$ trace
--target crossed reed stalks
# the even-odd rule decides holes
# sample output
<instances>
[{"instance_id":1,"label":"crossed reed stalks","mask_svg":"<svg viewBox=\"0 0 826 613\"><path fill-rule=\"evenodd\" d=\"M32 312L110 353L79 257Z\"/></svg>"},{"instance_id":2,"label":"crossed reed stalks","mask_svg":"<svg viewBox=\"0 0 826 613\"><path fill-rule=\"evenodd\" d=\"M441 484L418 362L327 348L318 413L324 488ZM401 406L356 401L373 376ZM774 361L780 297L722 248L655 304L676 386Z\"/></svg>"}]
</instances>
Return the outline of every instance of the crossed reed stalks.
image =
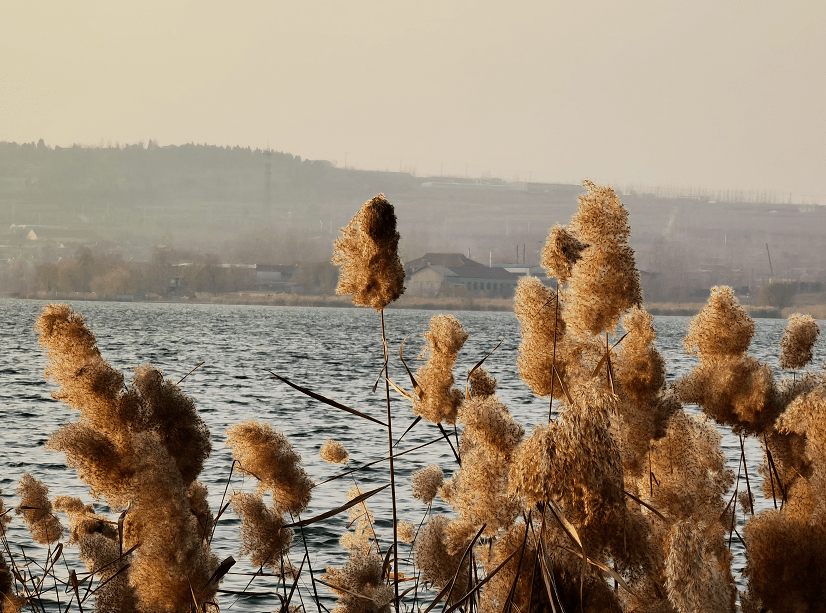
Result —
<instances>
[{"instance_id":1,"label":"crossed reed stalks","mask_svg":"<svg viewBox=\"0 0 826 613\"><path fill-rule=\"evenodd\" d=\"M110 519L76 497L49 498L47 486L28 474L21 479L16 510L37 542L46 545L46 561L35 561L9 543L6 528L13 515L0 504L2 610L76 610L156 612L219 611L222 582L236 562L232 556L220 561L211 551L216 525L230 511L240 519L239 553L256 567L247 587L264 575L277 581L271 595L281 612L327 610L328 592L336 598L333 613L385 613L396 611L510 613L595 611L686 612L818 610L826 599L826 374L798 371L808 366L820 329L810 317L793 315L780 345L780 366L793 374L777 382L771 368L747 354L755 327L729 287L714 288L705 308L692 321L684 345L699 363L688 375L668 386L651 316L644 310L626 211L613 189L588 183L570 225L552 227L541 259L556 290L532 276L519 281L514 308L521 327L518 374L543 402L536 409L549 417L527 434L497 395L497 382L479 361L458 387L453 369L468 335L454 316L436 315L424 335L423 364L414 374L398 351L410 385L390 379L384 309L404 292L394 208L381 194L364 205L336 241L334 262L342 267L338 292L378 311L384 357L375 387L384 379L385 422L272 373L273 378L388 435L388 454L313 482L286 437L266 423L249 421L229 427L226 438L234 458L220 506L214 514L199 476L212 447L209 432L190 398L152 366L138 367L130 383L104 360L82 316L65 305L47 305L36 326L50 357L46 375L59 385L54 395L81 415L49 438L48 448L62 452L95 497L122 513ZM421 517L398 518L396 465L427 445L448 445L456 462L452 467L431 466L412 474L413 496L422 503ZM350 522L340 542L348 557L343 566L314 571L305 529L346 512ZM761 491L773 507L756 514L743 441L754 436L764 448ZM302 520L315 488L342 484L353 482L341 506ZM380 493L391 495L392 541L382 541L369 504ZM741 455L737 474L727 468L714 420L740 437ZM747 589L738 594L731 571L731 545L736 539L745 545ZM394 438L391 388L411 408L403 435ZM367 491L357 483L363 469L386 464L388 483ZM342 467L352 460L349 450L331 438L321 448L322 459ZM405 435L416 428L431 427L435 436L424 444L404 447ZM76 546L86 570L69 569L63 546ZM256 492L235 490L237 475L254 479ZM453 510L449 515L432 512L437 497ZM66 515L70 537L66 540L59 512Z\"/></svg>"}]
</instances>

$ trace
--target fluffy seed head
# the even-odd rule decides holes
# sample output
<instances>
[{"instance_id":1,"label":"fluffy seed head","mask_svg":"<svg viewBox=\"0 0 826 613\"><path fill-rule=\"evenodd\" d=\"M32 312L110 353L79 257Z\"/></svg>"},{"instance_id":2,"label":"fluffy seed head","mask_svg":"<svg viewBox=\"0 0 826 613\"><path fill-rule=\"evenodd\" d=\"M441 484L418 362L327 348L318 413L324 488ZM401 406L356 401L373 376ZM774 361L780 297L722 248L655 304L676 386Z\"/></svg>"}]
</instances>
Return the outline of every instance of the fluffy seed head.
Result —
<instances>
[{"instance_id":1,"label":"fluffy seed head","mask_svg":"<svg viewBox=\"0 0 826 613\"><path fill-rule=\"evenodd\" d=\"M778 399L777 389L770 367L748 356L739 355L714 359L706 358L687 375L675 383L674 388L682 402L699 404L705 413L720 423L732 426L737 431L756 433L764 432L771 427L783 408Z\"/></svg>"},{"instance_id":2,"label":"fluffy seed head","mask_svg":"<svg viewBox=\"0 0 826 613\"><path fill-rule=\"evenodd\" d=\"M349 454L343 444L328 438L324 445L321 447L319 452L322 459L330 463L339 464L346 464L349 460Z\"/></svg>"},{"instance_id":3,"label":"fluffy seed head","mask_svg":"<svg viewBox=\"0 0 826 613\"><path fill-rule=\"evenodd\" d=\"M397 524L397 532L399 540L408 544L412 544L415 537L415 526L411 523L404 521L399 521Z\"/></svg>"},{"instance_id":4,"label":"fluffy seed head","mask_svg":"<svg viewBox=\"0 0 826 613\"><path fill-rule=\"evenodd\" d=\"M342 236L335 241L333 263L341 267L340 275L336 293L342 295L351 294L353 303L359 306L369 306L380 311L404 292L404 270L398 254L398 244L400 236L396 228L396 217L393 205L386 200L382 193L364 204L346 227L341 230Z\"/></svg>"},{"instance_id":5,"label":"fluffy seed head","mask_svg":"<svg viewBox=\"0 0 826 613\"><path fill-rule=\"evenodd\" d=\"M713 526L708 527L693 520L685 520L675 524L670 530L669 547L665 567L667 592L670 601L680 613L713 613L725 611L734 611L736 592L730 569L730 554L724 545L722 527L718 522Z\"/></svg>"},{"instance_id":6,"label":"fluffy seed head","mask_svg":"<svg viewBox=\"0 0 826 613\"><path fill-rule=\"evenodd\" d=\"M573 267L581 257L581 253L587 246L566 228L557 223L551 229L542 252L541 266L546 269L548 277L557 277L559 287L564 285L570 276Z\"/></svg>"},{"instance_id":7,"label":"fluffy seed head","mask_svg":"<svg viewBox=\"0 0 826 613\"><path fill-rule=\"evenodd\" d=\"M562 308L557 309L558 295L551 289L544 286L537 277L524 277L519 279L514 300L514 310L520 325L521 340L518 359L519 375L534 392L541 396L549 396L554 388L555 397L560 397L562 393L559 385L552 386L552 366L554 362L554 342L556 342L556 368L564 375L565 367L562 358L564 352L561 345L565 332L565 323L562 317Z\"/></svg>"},{"instance_id":8,"label":"fluffy seed head","mask_svg":"<svg viewBox=\"0 0 826 613\"><path fill-rule=\"evenodd\" d=\"M732 357L745 353L749 346L755 330L754 322L739 303L730 287L724 286L717 286L712 288L707 304L690 322L689 331L683 342L687 353L699 356L701 361L723 357Z\"/></svg>"},{"instance_id":9,"label":"fluffy seed head","mask_svg":"<svg viewBox=\"0 0 826 613\"><path fill-rule=\"evenodd\" d=\"M450 555L446 543L446 529L450 519L443 515L431 515L426 525L421 529L417 538L414 552L416 565L421 569L421 580L432 583L437 589L441 589L452 580L462 559L462 550ZM453 591L452 600L457 600L466 593L468 581L468 568L470 556L466 556L463 568L459 571Z\"/></svg>"},{"instance_id":10,"label":"fluffy seed head","mask_svg":"<svg viewBox=\"0 0 826 613\"><path fill-rule=\"evenodd\" d=\"M477 367L469 376L469 389L471 397L484 397L494 395L496 391L497 381L484 367Z\"/></svg>"},{"instance_id":11,"label":"fluffy seed head","mask_svg":"<svg viewBox=\"0 0 826 613\"><path fill-rule=\"evenodd\" d=\"M514 421L506 406L491 396L467 399L462 405L458 415L458 421L466 425L465 433L473 438L476 444L486 448L489 452L496 452L509 455L521 440L524 434L524 428Z\"/></svg>"},{"instance_id":12,"label":"fluffy seed head","mask_svg":"<svg viewBox=\"0 0 826 613\"><path fill-rule=\"evenodd\" d=\"M444 475L442 469L436 465L431 465L412 474L412 488L414 497L421 500L426 504L430 504L437 494L444 481Z\"/></svg>"},{"instance_id":13,"label":"fluffy seed head","mask_svg":"<svg viewBox=\"0 0 826 613\"><path fill-rule=\"evenodd\" d=\"M813 348L821 329L810 315L795 314L790 317L780 344L781 350L779 365L781 369L803 369L813 358Z\"/></svg>"},{"instance_id":14,"label":"fluffy seed head","mask_svg":"<svg viewBox=\"0 0 826 613\"><path fill-rule=\"evenodd\" d=\"M78 543L86 535L98 533L104 534L109 538L117 538L117 529L110 524L106 523L106 517L95 514L94 507L83 503L81 499L63 495L55 497L53 502L55 510L66 512L69 519L70 543Z\"/></svg>"},{"instance_id":15,"label":"fluffy seed head","mask_svg":"<svg viewBox=\"0 0 826 613\"><path fill-rule=\"evenodd\" d=\"M235 493L231 499L233 510L242 520L241 529L242 544L241 549L241 555L249 554L254 566L274 569L280 568L281 556L287 554L293 538L293 530L288 528L283 528L284 522L281 514L266 506L260 496L248 493Z\"/></svg>"},{"instance_id":16,"label":"fluffy seed head","mask_svg":"<svg viewBox=\"0 0 826 613\"><path fill-rule=\"evenodd\" d=\"M630 232L627 211L611 187L597 186L589 181L585 181L588 192L579 198L579 207L570 224L571 231L582 241L588 244L572 272L566 295L565 320L571 330L581 337L591 336L614 331L622 313L633 306L642 304L642 292L633 250L628 243Z\"/></svg>"},{"instance_id":17,"label":"fluffy seed head","mask_svg":"<svg viewBox=\"0 0 826 613\"><path fill-rule=\"evenodd\" d=\"M451 315L437 315L431 319L429 330L423 334L427 342L423 348L420 358L428 357L427 362L417 370L415 377L419 387L419 396L413 401L413 413L435 423L447 422L451 424L455 423L457 411L463 397L462 391L454 387L454 376L452 371L458 353L468 336L458 320Z\"/></svg>"},{"instance_id":18,"label":"fluffy seed head","mask_svg":"<svg viewBox=\"0 0 826 613\"><path fill-rule=\"evenodd\" d=\"M332 590L338 597L333 613L390 613L389 603L394 594L388 595L387 586L382 577L383 560L373 548L351 550L349 558L342 568L328 567L323 579L330 585Z\"/></svg>"},{"instance_id":19,"label":"fluffy seed head","mask_svg":"<svg viewBox=\"0 0 826 613\"><path fill-rule=\"evenodd\" d=\"M653 325L653 317L644 310L636 306L621 320L628 334L619 348L619 358L616 362L617 374L625 391L632 399L638 402L657 394L665 384L665 360L656 348L654 343L656 336Z\"/></svg>"},{"instance_id":20,"label":"fluffy seed head","mask_svg":"<svg viewBox=\"0 0 826 613\"><path fill-rule=\"evenodd\" d=\"M250 420L228 427L226 445L230 447L242 473L256 477L259 481L258 488L259 494L271 490L277 509L297 514L305 510L310 501L313 484L301 465L301 456L295 452L284 434L273 429L269 424Z\"/></svg>"},{"instance_id":21,"label":"fluffy seed head","mask_svg":"<svg viewBox=\"0 0 826 613\"><path fill-rule=\"evenodd\" d=\"M41 544L53 543L59 540L63 533L63 527L57 517L52 514L52 504L48 497L48 487L30 474L25 474L20 480L17 492L21 499L20 505L15 510L16 514L22 515L34 539Z\"/></svg>"}]
</instances>

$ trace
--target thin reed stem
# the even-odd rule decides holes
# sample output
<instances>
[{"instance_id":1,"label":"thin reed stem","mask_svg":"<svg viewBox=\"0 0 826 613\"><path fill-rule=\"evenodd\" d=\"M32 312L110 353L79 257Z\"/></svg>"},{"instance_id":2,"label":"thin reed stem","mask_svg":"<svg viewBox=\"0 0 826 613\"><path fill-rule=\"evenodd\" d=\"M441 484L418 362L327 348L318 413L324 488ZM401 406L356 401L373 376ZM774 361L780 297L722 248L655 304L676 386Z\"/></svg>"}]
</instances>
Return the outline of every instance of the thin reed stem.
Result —
<instances>
[{"instance_id":1,"label":"thin reed stem","mask_svg":"<svg viewBox=\"0 0 826 613\"><path fill-rule=\"evenodd\" d=\"M321 613L321 604L318 596L309 552L304 531L303 526L299 526L306 555L309 573L310 574L314 597L318 609L318 613ZM300 514L297 518L301 521Z\"/></svg>"},{"instance_id":2,"label":"thin reed stem","mask_svg":"<svg viewBox=\"0 0 826 613\"><path fill-rule=\"evenodd\" d=\"M213 539L215 530L217 526L218 521L225 508L224 505L224 501L226 497L235 465L238 460L233 460L230 471L225 488L221 501L219 508L219 512L213 521L212 529L207 545L210 545Z\"/></svg>"},{"instance_id":3,"label":"thin reed stem","mask_svg":"<svg viewBox=\"0 0 826 613\"><path fill-rule=\"evenodd\" d=\"M392 428L392 420L390 402L388 363L388 352L383 308L380 312L382 340L384 351L384 372L387 415L388 449L390 474L393 528L394 568L394 576L395 604L397 611L400 605L399 601L398 578L398 555L397 551L398 537L397 514L395 483Z\"/></svg>"},{"instance_id":4,"label":"thin reed stem","mask_svg":"<svg viewBox=\"0 0 826 613\"><path fill-rule=\"evenodd\" d=\"M740 472L740 466L743 460L741 455L741 460L738 464L738 472L736 481L735 490L733 495L731 504L732 516L732 520L731 524L729 537L728 542L728 549L731 550L732 536L735 528L737 511L737 495L739 490Z\"/></svg>"},{"instance_id":5,"label":"thin reed stem","mask_svg":"<svg viewBox=\"0 0 826 613\"><path fill-rule=\"evenodd\" d=\"M549 404L548 422L550 423L552 417L553 401L554 397L555 377L554 375L555 369L556 342L558 319L558 303L559 289L557 285L557 291L554 299L555 307L553 338L552 366L551 381L551 390Z\"/></svg>"},{"instance_id":6,"label":"thin reed stem","mask_svg":"<svg viewBox=\"0 0 826 613\"><path fill-rule=\"evenodd\" d=\"M775 510L777 509L776 495L775 491L774 482L774 478L773 473L771 469L771 453L768 447L768 444L766 435L764 432L763 436L766 449L767 456L769 460L770 467L768 472L769 472L772 494L773 502Z\"/></svg>"},{"instance_id":7,"label":"thin reed stem","mask_svg":"<svg viewBox=\"0 0 826 613\"><path fill-rule=\"evenodd\" d=\"M742 434L739 437L741 449L741 453L748 495L751 514L754 515L753 498L751 492L746 460L744 448L744 438Z\"/></svg>"}]
</instances>

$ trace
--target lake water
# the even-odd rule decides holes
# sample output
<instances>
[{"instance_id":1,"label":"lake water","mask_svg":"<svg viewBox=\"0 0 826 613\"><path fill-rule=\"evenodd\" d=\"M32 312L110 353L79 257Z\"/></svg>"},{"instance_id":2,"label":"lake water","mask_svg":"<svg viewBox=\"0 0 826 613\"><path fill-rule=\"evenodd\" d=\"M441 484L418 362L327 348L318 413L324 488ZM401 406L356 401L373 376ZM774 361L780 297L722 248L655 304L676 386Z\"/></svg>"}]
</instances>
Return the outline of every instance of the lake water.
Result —
<instances>
[{"instance_id":1,"label":"lake water","mask_svg":"<svg viewBox=\"0 0 826 613\"><path fill-rule=\"evenodd\" d=\"M247 419L265 420L286 434L299 453L309 474L317 483L341 471L319 459L318 450L328 437L342 442L350 451L351 466L379 458L386 452L387 438L381 427L313 401L268 376L268 370L382 420L386 419L383 385L375 395L371 391L382 362L381 335L378 316L373 310L209 305L79 302L71 305L82 314L95 334L103 357L123 371L151 362L176 382L200 362L205 363L182 383L212 432L213 450L200 479L208 485L213 511L218 510L233 458L225 445L226 427ZM93 503L87 489L65 465L63 455L44 449L45 440L63 424L78 417L49 396L54 386L44 380L45 353L38 345L33 325L45 302L0 299L0 451L3 469L0 482L7 507L17 505L17 480L29 471L50 486L50 495L69 494ZM518 324L512 312L454 312L470 335L454 372L463 374L503 339L502 345L485 364L499 382L499 396L527 431L547 418L547 401L535 397L517 375ZM412 370L433 311L390 310L385 314L391 354L390 377L407 389L411 386L397 357L399 344L409 334L405 355ZM442 441L396 460L400 518L418 524L425 510L410 492L410 474L433 462L447 469L455 465L450 449ZM687 373L697 361L682 352L682 340L688 328L689 317L657 317L658 346L667 360L669 382ZM346 513L305 529L316 576L329 564L340 566L345 560L337 542L346 525ZM212 548L221 559L232 554L238 561L221 588L243 590L253 569L238 553L238 521L228 512L218 525ZM777 370L777 357L785 320L759 319L751 353ZM316 489L305 518L344 504L346 490L353 481L340 480ZM385 545L392 537L388 497L368 503L376 518L376 530ZM27 554L42 562L46 553L32 545L21 519L14 519L7 534L12 545L27 544ZM276 611L279 602L271 595L245 596L229 610ZM394 433L397 438L413 419L408 402L393 394ZM385 463L356 474L363 491L389 482ZM437 437L437 427L421 422L405 438L401 447L407 449ZM757 441L748 440L746 450L753 485L763 456ZM740 452L737 438L722 429L729 465L736 471ZM277 584L267 577L256 577L249 591L264 593ZM734 543L734 572L738 580L744 561L741 545ZM223 594L220 607L225 611L237 597ZM232 487L250 489L251 484L235 476ZM823 364L824 350L818 346L814 364ZM68 553L69 564L80 571L83 565ZM759 495L756 510L772 505ZM95 503L99 511L108 511L106 505ZM449 511L434 502L434 510Z\"/></svg>"}]
</instances>

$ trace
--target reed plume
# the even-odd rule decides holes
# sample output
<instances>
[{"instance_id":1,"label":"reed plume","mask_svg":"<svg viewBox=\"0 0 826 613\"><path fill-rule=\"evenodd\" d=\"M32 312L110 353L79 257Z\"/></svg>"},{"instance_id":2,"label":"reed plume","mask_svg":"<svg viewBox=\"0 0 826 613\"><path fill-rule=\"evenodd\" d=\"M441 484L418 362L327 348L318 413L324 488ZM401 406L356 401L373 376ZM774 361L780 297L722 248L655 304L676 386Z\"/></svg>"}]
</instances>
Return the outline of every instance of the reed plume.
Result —
<instances>
[{"instance_id":1,"label":"reed plume","mask_svg":"<svg viewBox=\"0 0 826 613\"><path fill-rule=\"evenodd\" d=\"M25 604L25 598L17 596L14 590L14 578L9 568L4 555L0 552L0 602L2 606L1 610L7 613L18 613Z\"/></svg>"},{"instance_id":2,"label":"reed plume","mask_svg":"<svg viewBox=\"0 0 826 613\"><path fill-rule=\"evenodd\" d=\"M396 228L396 217L393 205L386 200L382 193L364 204L346 227L341 229L342 236L335 241L333 263L341 268L336 293L340 295L351 294L353 303L358 306L368 306L380 311L404 293L404 269L398 255L399 234Z\"/></svg>"},{"instance_id":3,"label":"reed plume","mask_svg":"<svg viewBox=\"0 0 826 613\"><path fill-rule=\"evenodd\" d=\"M353 527L353 532L345 532L341 539L341 544L349 551L349 557L342 568L328 567L323 579L338 597L334 611L341 613L388 613L394 596L395 589L386 582L382 572L383 561L378 551L378 543L370 542L375 536L373 529L373 515L364 502L349 508L350 523ZM352 500L362 493L357 485L348 490L348 500Z\"/></svg>"},{"instance_id":4,"label":"reed plume","mask_svg":"<svg viewBox=\"0 0 826 613\"><path fill-rule=\"evenodd\" d=\"M462 392L454 386L454 376L452 371L458 353L468 336L458 320L451 315L437 315L431 319L429 329L424 335L426 342L419 358L427 358L427 362L417 370L415 377L419 387L418 394L413 401L413 412L433 423L445 422L451 424L456 423L456 415L463 398Z\"/></svg>"},{"instance_id":5,"label":"reed plume","mask_svg":"<svg viewBox=\"0 0 826 613\"><path fill-rule=\"evenodd\" d=\"M533 606L538 610L552 610L539 574L532 571L537 557L535 541L524 521L513 524L500 538L493 543L489 553L482 558L485 570L490 573L514 552L520 551L491 580L483 592L478 609L483 613L500 613L505 608L512 586L516 582L512 603L515 611L527 611L531 609L532 591L534 600ZM529 532L526 539L526 528Z\"/></svg>"},{"instance_id":6,"label":"reed plume","mask_svg":"<svg viewBox=\"0 0 826 613\"><path fill-rule=\"evenodd\" d=\"M789 323L785 329L780 345L781 350L779 364L781 369L794 370L803 368L813 360L813 349L821 329L810 315L794 314L789 319Z\"/></svg>"},{"instance_id":7,"label":"reed plume","mask_svg":"<svg viewBox=\"0 0 826 613\"><path fill-rule=\"evenodd\" d=\"M732 426L736 432L759 433L767 431L778 417L783 408L770 366L745 355L754 333L754 323L737 300L730 287L713 287L706 305L691 322L684 343L687 353L699 356L699 365L674 385L682 402L699 404L706 413L720 423Z\"/></svg>"},{"instance_id":8,"label":"reed plume","mask_svg":"<svg viewBox=\"0 0 826 613\"><path fill-rule=\"evenodd\" d=\"M445 529L445 539L449 554L459 551L479 528L484 525L483 536L493 537L501 530L508 530L522 510L521 502L508 494L508 472L513 453L524 434L524 429L514 421L506 407L493 396L466 399L459 413L459 421L465 425L459 445L462 463L440 490L442 498L455 509L458 515Z\"/></svg>"},{"instance_id":9,"label":"reed plume","mask_svg":"<svg viewBox=\"0 0 826 613\"><path fill-rule=\"evenodd\" d=\"M21 499L20 503L15 509L15 513L22 516L34 539L41 544L55 543L61 538L64 529L57 516L52 513L52 504L48 497L48 487L30 474L26 474L20 479L17 492Z\"/></svg>"},{"instance_id":10,"label":"reed plume","mask_svg":"<svg viewBox=\"0 0 826 613\"><path fill-rule=\"evenodd\" d=\"M6 531L6 528L12 520L12 516L10 513L10 509L5 509L5 503L0 497L0 535L4 535ZM0 494L2 494L2 489L0 489Z\"/></svg>"},{"instance_id":11,"label":"reed plume","mask_svg":"<svg viewBox=\"0 0 826 613\"><path fill-rule=\"evenodd\" d=\"M462 434L471 439L474 445L478 446L488 453L500 453L509 456L521 441L524 434L524 428L515 422L506 406L494 396L482 396L469 399L463 403L458 415L459 421L466 426Z\"/></svg>"},{"instance_id":12,"label":"reed plume","mask_svg":"<svg viewBox=\"0 0 826 613\"><path fill-rule=\"evenodd\" d=\"M378 549L377 535L374 530L374 516L365 502L356 505L349 508L349 524L353 530L341 534L340 544L346 549L351 552L358 550ZM347 491L347 500L351 501L363 493L358 486L354 485Z\"/></svg>"},{"instance_id":13,"label":"reed plume","mask_svg":"<svg viewBox=\"0 0 826 613\"><path fill-rule=\"evenodd\" d=\"M826 573L821 562L826 555L826 514L823 509L826 497L826 389L820 376L812 376L797 382L798 393L777 421L774 430L765 440L773 460L764 462L763 495L783 498L782 507L764 511L750 518L743 529L747 563L743 573L748 579L747 602L754 612L763 608L783 613L808 609L826 598Z\"/></svg>"},{"instance_id":14,"label":"reed plume","mask_svg":"<svg viewBox=\"0 0 826 613\"><path fill-rule=\"evenodd\" d=\"M416 529L413 524L402 520L398 522L398 537L400 541L408 544L412 544L415 538L415 533Z\"/></svg>"},{"instance_id":15,"label":"reed plume","mask_svg":"<svg viewBox=\"0 0 826 613\"><path fill-rule=\"evenodd\" d=\"M294 535L292 529L283 527L285 523L281 514L277 510L267 507L259 495L239 492L234 494L231 498L233 510L241 520L241 536L242 540L241 555L249 555L254 566L276 570L280 567L282 557L287 554Z\"/></svg>"},{"instance_id":16,"label":"reed plume","mask_svg":"<svg viewBox=\"0 0 826 613\"><path fill-rule=\"evenodd\" d=\"M562 397L561 386L554 382L553 366L564 375L566 371L565 350L563 343L566 326L556 303L560 296L551 289L544 286L537 277L524 277L519 279L514 299L514 309L520 325L521 342L519 348L518 367L520 376L531 389L539 396L551 396L552 390L556 398Z\"/></svg>"},{"instance_id":17,"label":"reed plume","mask_svg":"<svg viewBox=\"0 0 826 613\"><path fill-rule=\"evenodd\" d=\"M310 502L313 483L300 464L301 456L295 452L284 434L273 429L269 424L249 420L227 428L227 446L232 449L233 456L238 463L240 472L254 477L258 480L257 490L261 495L271 491L274 503L281 510L296 515L304 511Z\"/></svg>"},{"instance_id":18,"label":"reed plume","mask_svg":"<svg viewBox=\"0 0 826 613\"><path fill-rule=\"evenodd\" d=\"M188 493L176 461L156 437L148 433L135 435L136 469L132 487L141 494L134 497L124 522L124 546L129 547L140 543L128 572L130 585L135 586L139 609L154 612L188 610L193 600L193 592L200 603L212 600L218 585L209 580L219 564L217 557L211 553L208 542L203 539L203 530L191 508Z\"/></svg>"},{"instance_id":19,"label":"reed plume","mask_svg":"<svg viewBox=\"0 0 826 613\"><path fill-rule=\"evenodd\" d=\"M414 498L421 500L424 504L430 504L436 496L444 481L444 474L441 468L436 465L429 465L429 466L413 473L412 478L412 491Z\"/></svg>"},{"instance_id":20,"label":"reed plume","mask_svg":"<svg viewBox=\"0 0 826 613\"><path fill-rule=\"evenodd\" d=\"M611 187L598 186L586 180L583 184L589 191L580 197L578 209L570 224L570 231L578 240L587 245L581 252L580 257L572 269L566 292L565 308L563 312L565 322L575 334L584 337L588 335L594 336L606 331L613 333L622 313L632 307L642 303L642 293L633 250L627 242L630 235L627 211Z\"/></svg>"},{"instance_id":21,"label":"reed plume","mask_svg":"<svg viewBox=\"0 0 826 613\"><path fill-rule=\"evenodd\" d=\"M725 546L723 539L723 529L719 522L706 526L699 527L691 520L685 520L675 524L670 530L669 553L666 562L666 583L669 599L679 613L718 613L735 611L736 590L731 577L730 566L730 555Z\"/></svg>"},{"instance_id":22,"label":"reed plume","mask_svg":"<svg viewBox=\"0 0 826 613\"><path fill-rule=\"evenodd\" d=\"M551 228L541 255L541 266L546 269L548 277L556 277L559 286L564 285L571 276L573 267L582 258L582 252L588 245L578 240L577 236L564 227L557 223Z\"/></svg>"},{"instance_id":23,"label":"reed plume","mask_svg":"<svg viewBox=\"0 0 826 613\"><path fill-rule=\"evenodd\" d=\"M64 426L48 440L47 447L66 453L67 461L90 486L92 495L105 497L113 508L129 505L123 524L123 540L127 548L140 543L121 574L128 587L119 579L102 593L102 607L136 607L145 613L189 611L194 598L199 604L213 599L218 583L210 579L218 564L205 537L211 517L206 508L206 486L193 486L211 449L209 431L195 410L194 402L158 370L148 365L136 369L132 384L124 386L124 377L101 357L94 336L81 317L66 305L48 305L35 326L50 357L46 376L60 384L54 396L80 412L80 421ZM111 549L112 532L104 527L101 533L87 534L90 519L82 517L77 501L63 499L59 503L70 514L70 523L86 563L94 568Z\"/></svg>"},{"instance_id":24,"label":"reed plume","mask_svg":"<svg viewBox=\"0 0 826 613\"><path fill-rule=\"evenodd\" d=\"M497 380L483 367L479 367L469 373L469 393L472 398L487 397L495 394L497 385Z\"/></svg>"},{"instance_id":25,"label":"reed plume","mask_svg":"<svg viewBox=\"0 0 826 613\"><path fill-rule=\"evenodd\" d=\"M736 357L723 357L701 363L674 385L682 402L701 405L703 411L719 423L731 426L736 432L761 433L770 428L782 410L770 365L760 363L752 357L743 355Z\"/></svg>"},{"instance_id":26,"label":"reed plume","mask_svg":"<svg viewBox=\"0 0 826 613\"><path fill-rule=\"evenodd\" d=\"M679 408L671 414L665 436L652 442L646 474L628 483L628 487L664 515L669 523L650 519L648 562L642 560L648 576L642 579L641 586L654 601L666 595L670 604L678 611L733 611L735 591L730 569L731 555L725 545L725 532L731 524L731 515L724 499L734 482L734 474L725 467L725 458L720 447L721 436L706 417L689 415Z\"/></svg>"},{"instance_id":27,"label":"reed plume","mask_svg":"<svg viewBox=\"0 0 826 613\"><path fill-rule=\"evenodd\" d=\"M382 576L382 559L372 548L351 550L350 556L342 568L328 567L323 579L338 597L333 613L389 613L394 594L393 588L386 584Z\"/></svg>"},{"instance_id":28,"label":"reed plume","mask_svg":"<svg viewBox=\"0 0 826 613\"><path fill-rule=\"evenodd\" d=\"M617 377L621 381L622 387L632 403L643 404L659 394L665 385L665 360L655 346L656 334L653 324L653 317L642 308L635 306L622 318L622 324L627 332L627 337L623 339L616 364Z\"/></svg>"},{"instance_id":29,"label":"reed plume","mask_svg":"<svg viewBox=\"0 0 826 613\"><path fill-rule=\"evenodd\" d=\"M463 557L463 549L456 547L448 548L446 530L450 520L446 515L431 515L424 527L420 530L414 546L415 561L421 572L421 580L430 583L438 589L445 588L456 575L456 579L450 601L452 603L460 599L467 591L469 582L470 556Z\"/></svg>"},{"instance_id":30,"label":"reed plume","mask_svg":"<svg viewBox=\"0 0 826 613\"><path fill-rule=\"evenodd\" d=\"M335 464L346 464L349 460L349 454L344 445L337 441L328 438L325 444L319 449L320 457L327 462Z\"/></svg>"},{"instance_id":31,"label":"reed plume","mask_svg":"<svg viewBox=\"0 0 826 613\"><path fill-rule=\"evenodd\" d=\"M701 362L727 357L738 357L746 352L751 342L755 329L754 323L737 300L732 289L726 286L714 286L711 290L706 306L690 321L688 334L683 341L687 354L699 356Z\"/></svg>"},{"instance_id":32,"label":"reed plume","mask_svg":"<svg viewBox=\"0 0 826 613\"><path fill-rule=\"evenodd\" d=\"M560 502L568 519L585 530L593 527L593 538L600 542L604 542L606 526L618 522L624 506L622 463L618 444L611 432L611 415L617 411L617 396L590 386L575 391L572 405L564 407L558 419L551 424L537 426L532 433L516 450L510 470L510 491L519 494L524 500L527 509L546 499Z\"/></svg>"},{"instance_id":33,"label":"reed plume","mask_svg":"<svg viewBox=\"0 0 826 613\"><path fill-rule=\"evenodd\" d=\"M618 435L620 439L624 470L633 475L639 475L643 469L651 441L664 436L667 422L672 412L681 409L673 394L665 390L665 361L655 346L656 334L653 325L653 317L640 307L635 307L623 317L622 324L627 332L614 362L616 373L624 397L618 406L621 423Z\"/></svg>"},{"instance_id":34,"label":"reed plume","mask_svg":"<svg viewBox=\"0 0 826 613\"><path fill-rule=\"evenodd\" d=\"M341 266L337 294L351 294L355 305L373 307L380 315L384 360L383 367L387 416L387 430L393 530L393 548L397 546L397 515L393 440L388 368L388 348L384 318L384 308L404 292L404 270L398 254L399 233L396 229L396 217L394 207L385 199L382 193L362 206L346 228L342 228L342 237L336 239L333 260L334 264ZM398 556L393 556L394 575L398 576ZM398 582L394 582L395 599L399 599Z\"/></svg>"},{"instance_id":35,"label":"reed plume","mask_svg":"<svg viewBox=\"0 0 826 613\"><path fill-rule=\"evenodd\" d=\"M79 543L83 537L92 534L100 534L110 539L117 539L117 528L107 521L106 517L95 513L93 505L89 504L84 504L80 498L60 495L53 500L54 509L66 513L69 520L70 543Z\"/></svg>"},{"instance_id":36,"label":"reed plume","mask_svg":"<svg viewBox=\"0 0 826 613\"><path fill-rule=\"evenodd\" d=\"M92 532L81 536L78 542L79 554L89 572L95 574L98 580L98 586L94 594L96 613L138 613L137 600L134 587L130 585L128 569L134 559L133 554L121 556L117 535L113 538L104 533Z\"/></svg>"}]
</instances>

